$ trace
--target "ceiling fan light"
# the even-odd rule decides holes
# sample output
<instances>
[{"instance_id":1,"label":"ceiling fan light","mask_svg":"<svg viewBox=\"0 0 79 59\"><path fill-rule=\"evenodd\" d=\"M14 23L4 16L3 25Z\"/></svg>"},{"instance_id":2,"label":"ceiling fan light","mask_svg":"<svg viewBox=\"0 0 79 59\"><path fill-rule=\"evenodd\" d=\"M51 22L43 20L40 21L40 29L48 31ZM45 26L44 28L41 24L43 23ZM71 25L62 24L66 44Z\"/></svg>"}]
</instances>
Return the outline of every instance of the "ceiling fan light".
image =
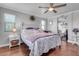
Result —
<instances>
[{"instance_id":1,"label":"ceiling fan light","mask_svg":"<svg viewBox=\"0 0 79 59\"><path fill-rule=\"evenodd\" d=\"M47 10L52 11L54 10L54 8L50 8Z\"/></svg>"}]
</instances>

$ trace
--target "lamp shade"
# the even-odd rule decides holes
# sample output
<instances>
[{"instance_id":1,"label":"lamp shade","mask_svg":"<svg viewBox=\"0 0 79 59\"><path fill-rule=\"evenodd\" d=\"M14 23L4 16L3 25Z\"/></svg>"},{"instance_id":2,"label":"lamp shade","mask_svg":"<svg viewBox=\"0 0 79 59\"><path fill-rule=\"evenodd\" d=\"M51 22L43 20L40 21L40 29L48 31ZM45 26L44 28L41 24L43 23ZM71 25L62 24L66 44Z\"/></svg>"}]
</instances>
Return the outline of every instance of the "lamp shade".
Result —
<instances>
[{"instance_id":1,"label":"lamp shade","mask_svg":"<svg viewBox=\"0 0 79 59\"><path fill-rule=\"evenodd\" d=\"M16 28L12 28L14 29L11 31L16 32Z\"/></svg>"},{"instance_id":2,"label":"lamp shade","mask_svg":"<svg viewBox=\"0 0 79 59\"><path fill-rule=\"evenodd\" d=\"M55 9L50 7L50 8L47 10L52 11Z\"/></svg>"}]
</instances>

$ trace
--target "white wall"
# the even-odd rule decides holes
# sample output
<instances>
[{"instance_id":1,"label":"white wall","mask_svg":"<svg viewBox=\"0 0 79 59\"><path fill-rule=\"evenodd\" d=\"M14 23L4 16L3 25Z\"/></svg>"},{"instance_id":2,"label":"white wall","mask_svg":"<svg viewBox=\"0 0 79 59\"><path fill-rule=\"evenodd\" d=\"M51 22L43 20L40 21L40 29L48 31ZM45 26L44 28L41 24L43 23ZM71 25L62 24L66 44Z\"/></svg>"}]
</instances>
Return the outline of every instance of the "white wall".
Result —
<instances>
[{"instance_id":1,"label":"white wall","mask_svg":"<svg viewBox=\"0 0 79 59\"><path fill-rule=\"evenodd\" d=\"M72 12L71 10L71 12L60 15L53 18L48 18L48 23L47 21L48 24L47 29L52 31L53 32L57 32L57 19L62 16L65 15L63 16L67 16L66 21L68 24L67 28L68 30L68 41L73 43L77 43L74 41L76 41L75 35L74 34L72 30L75 28L78 28L79 30L79 11L77 10L78 11L74 11ZM49 24L50 21L53 21L53 24ZM79 45L79 37L78 40L77 42ZM79 36L79 34L78 32L78 38Z\"/></svg>"},{"instance_id":2,"label":"white wall","mask_svg":"<svg viewBox=\"0 0 79 59\"><path fill-rule=\"evenodd\" d=\"M72 43L79 43L79 42L78 42L79 40L76 42L76 38L75 38L75 35L73 31L74 28L78 28L79 29L79 11L78 12L72 12L72 13L68 14L68 18L67 18L68 19L67 22L68 22L68 37L70 42L72 42ZM79 33L78 33L79 34ZM79 36L79 35L78 36Z\"/></svg>"},{"instance_id":3,"label":"white wall","mask_svg":"<svg viewBox=\"0 0 79 59\"><path fill-rule=\"evenodd\" d=\"M48 22L47 26L47 30L49 30L53 32L53 33L57 33L57 18L48 18L47 24ZM52 24L50 24L51 21Z\"/></svg>"},{"instance_id":4,"label":"white wall","mask_svg":"<svg viewBox=\"0 0 79 59\"><path fill-rule=\"evenodd\" d=\"M24 23L28 25L26 26L30 25L38 27L40 27L40 23L42 19L43 18L36 17L36 20L35 21L31 21L29 17L32 15L30 15L24 14L19 12L8 9L0 7L0 45L3 45L8 44L9 40L8 42L8 35L12 33L10 32L4 32L4 20L3 15L4 13L8 13L11 14L16 15L16 26L19 30L21 25L20 24ZM19 24L19 25L18 26L18 24Z\"/></svg>"},{"instance_id":5,"label":"white wall","mask_svg":"<svg viewBox=\"0 0 79 59\"><path fill-rule=\"evenodd\" d=\"M74 13L73 14L73 29L76 28L78 28L79 30L79 11ZM76 41L75 35L74 32L72 38L74 38L75 43ZM78 42L79 45L79 38L78 39L77 43ZM79 36L79 34L78 32L78 38Z\"/></svg>"}]
</instances>

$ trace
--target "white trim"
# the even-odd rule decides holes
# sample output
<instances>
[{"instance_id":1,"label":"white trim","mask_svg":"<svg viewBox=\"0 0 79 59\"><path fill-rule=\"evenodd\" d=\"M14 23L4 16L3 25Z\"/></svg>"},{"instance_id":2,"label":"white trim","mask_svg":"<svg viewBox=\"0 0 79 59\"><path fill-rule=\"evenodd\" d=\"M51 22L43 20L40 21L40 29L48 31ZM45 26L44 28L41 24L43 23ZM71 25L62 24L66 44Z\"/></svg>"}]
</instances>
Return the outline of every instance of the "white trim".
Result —
<instances>
[{"instance_id":1,"label":"white trim","mask_svg":"<svg viewBox=\"0 0 79 59\"><path fill-rule=\"evenodd\" d=\"M8 44L4 44L0 45L0 47L4 47L9 46L9 42ZM24 42L20 41L20 44Z\"/></svg>"},{"instance_id":2,"label":"white trim","mask_svg":"<svg viewBox=\"0 0 79 59\"><path fill-rule=\"evenodd\" d=\"M69 40L68 41L68 42L74 44L76 42Z\"/></svg>"},{"instance_id":3,"label":"white trim","mask_svg":"<svg viewBox=\"0 0 79 59\"><path fill-rule=\"evenodd\" d=\"M74 42L78 45L79 45L79 42Z\"/></svg>"},{"instance_id":4,"label":"white trim","mask_svg":"<svg viewBox=\"0 0 79 59\"><path fill-rule=\"evenodd\" d=\"M79 45L79 42L75 42L75 41L68 40L69 43L70 41L70 43Z\"/></svg>"},{"instance_id":5,"label":"white trim","mask_svg":"<svg viewBox=\"0 0 79 59\"><path fill-rule=\"evenodd\" d=\"M2 44L4 45L0 45L0 47L5 47L10 45L8 44Z\"/></svg>"}]
</instances>

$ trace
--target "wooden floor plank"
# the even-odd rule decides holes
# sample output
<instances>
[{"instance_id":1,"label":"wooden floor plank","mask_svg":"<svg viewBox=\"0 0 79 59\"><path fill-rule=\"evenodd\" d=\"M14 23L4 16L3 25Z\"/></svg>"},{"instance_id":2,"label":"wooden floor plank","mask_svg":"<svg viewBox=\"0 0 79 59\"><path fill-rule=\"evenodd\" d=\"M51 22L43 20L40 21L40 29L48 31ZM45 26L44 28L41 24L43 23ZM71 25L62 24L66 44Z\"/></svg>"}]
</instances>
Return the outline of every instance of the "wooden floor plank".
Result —
<instances>
[{"instance_id":1,"label":"wooden floor plank","mask_svg":"<svg viewBox=\"0 0 79 59\"><path fill-rule=\"evenodd\" d=\"M45 53L41 56L79 56L79 46L71 44L72 43L67 43L63 41L62 42L61 48L59 48L57 47L56 49L52 49L47 53ZM8 47L4 47L0 48L0 56L27 56L29 53L28 49L26 48L25 44L22 44L22 45L15 47L9 49Z\"/></svg>"}]
</instances>

